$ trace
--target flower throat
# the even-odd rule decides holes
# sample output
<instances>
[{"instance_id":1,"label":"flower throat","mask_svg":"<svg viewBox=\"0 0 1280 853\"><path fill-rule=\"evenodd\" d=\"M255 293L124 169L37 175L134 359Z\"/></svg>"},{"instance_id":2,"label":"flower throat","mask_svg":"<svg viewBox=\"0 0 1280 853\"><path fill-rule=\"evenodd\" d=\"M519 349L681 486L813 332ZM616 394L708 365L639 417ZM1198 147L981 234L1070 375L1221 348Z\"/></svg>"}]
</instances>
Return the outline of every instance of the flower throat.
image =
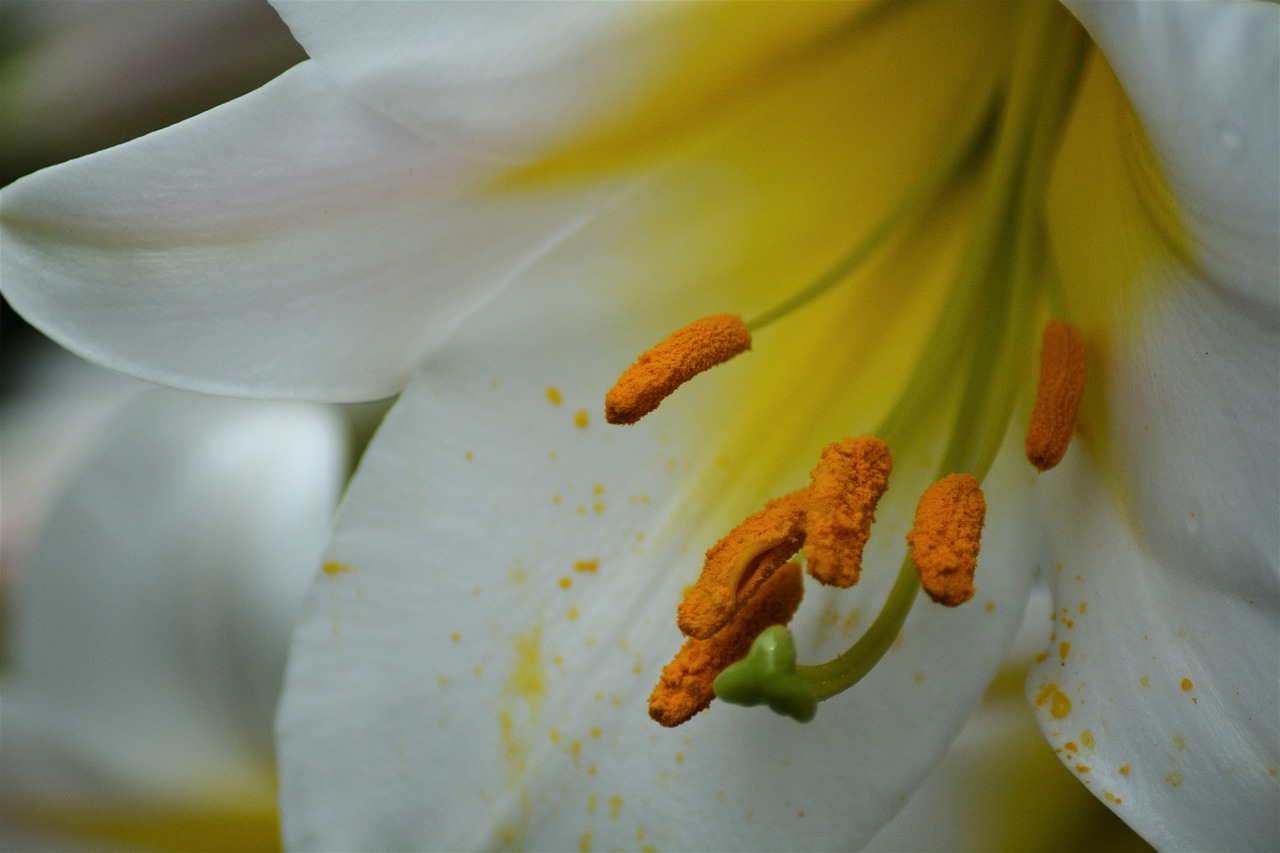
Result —
<instances>
[{"instance_id":1,"label":"flower throat","mask_svg":"<svg viewBox=\"0 0 1280 853\"><path fill-rule=\"evenodd\" d=\"M1046 260L1043 203L1049 165L1081 73L1089 41L1081 29L1052 3L1021 6L1020 32L1005 63L999 64L949 142L909 189L845 255L813 282L750 321L729 313L704 317L678 330L638 358L605 396L606 419L613 424L635 424L688 380L751 349L752 335L839 287L901 228L919 217L970 169L982 168L982 189L969 238L932 337L902 393L873 434L838 440L824 448L807 485L771 500L707 550L703 571L677 609L677 624L687 639L650 696L650 716L665 727L682 724L718 698L741 705L762 704L804 722L814 717L818 703L850 688L874 668L900 633L921 588L938 604L955 608L972 598L986 505L980 483L995 459L1025 367L1026 340L1041 297L1060 304ZM858 582L879 499L887 489L894 462L890 448L927 413L958 375L964 378L952 431L932 485L920 496L901 569L876 620L848 650L820 666L797 664L794 638L786 626L801 602L805 574L796 558L803 548L805 571L820 584L846 588ZM1043 330L1038 386L1026 438L1026 457L1040 472L1055 466L1067 451L1083 392L1086 358L1083 334L1075 327L1053 319Z\"/></svg>"}]
</instances>

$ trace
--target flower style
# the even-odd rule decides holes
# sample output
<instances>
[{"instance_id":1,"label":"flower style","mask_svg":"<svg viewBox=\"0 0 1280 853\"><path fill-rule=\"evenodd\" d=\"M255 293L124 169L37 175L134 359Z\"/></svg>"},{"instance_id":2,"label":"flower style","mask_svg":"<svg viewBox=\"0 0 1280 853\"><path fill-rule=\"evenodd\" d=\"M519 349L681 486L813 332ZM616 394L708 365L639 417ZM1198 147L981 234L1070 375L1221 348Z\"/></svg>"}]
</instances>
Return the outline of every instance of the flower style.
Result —
<instances>
[{"instance_id":1,"label":"flower style","mask_svg":"<svg viewBox=\"0 0 1280 853\"><path fill-rule=\"evenodd\" d=\"M1277 144L1277 49L1275 7L1148 4L945 4L825 4L282 4L284 18L312 58L253 95L132 144L37 175L4 191L5 296L35 324L87 357L151 379L218 393L358 399L404 391L360 463L294 646L278 728L286 841L295 847L844 847L862 844L896 811L955 736L1017 630L1037 565L1055 591L1055 638L1027 686L1049 742L1092 791L1157 846L1273 845L1280 751L1273 649L1280 598L1277 532ZM643 702L680 640L672 616L706 549L767 500L802 487L823 446L871 432L893 450L893 471L853 591L810 588L791 627L802 663L834 657L870 624L891 626L859 684L824 703L810 725L719 702L672 733L647 720ZM951 470L979 476L988 504L973 602L942 609L894 581L916 496ZM599 417L605 391L637 354L693 319L728 312L749 318L754 349L681 389L639 425L612 428ZM1021 455L1039 331L1053 315L1083 330L1090 370L1074 445L1058 468L1039 475Z\"/></svg>"}]
</instances>

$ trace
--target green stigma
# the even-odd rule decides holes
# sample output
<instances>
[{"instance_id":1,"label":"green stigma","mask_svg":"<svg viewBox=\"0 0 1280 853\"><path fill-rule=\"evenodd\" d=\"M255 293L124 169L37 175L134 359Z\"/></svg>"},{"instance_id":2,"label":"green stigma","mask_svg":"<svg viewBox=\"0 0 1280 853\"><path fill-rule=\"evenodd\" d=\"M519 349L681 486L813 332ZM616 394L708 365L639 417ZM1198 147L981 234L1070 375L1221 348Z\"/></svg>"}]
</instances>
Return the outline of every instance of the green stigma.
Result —
<instances>
[{"instance_id":1,"label":"green stigma","mask_svg":"<svg viewBox=\"0 0 1280 853\"><path fill-rule=\"evenodd\" d=\"M791 717L801 722L809 722L816 714L818 697L811 683L797 674L795 644L791 632L779 624L768 628L755 639L747 656L724 670L714 681L714 689L717 697L733 704L752 706L765 704L776 713Z\"/></svg>"}]
</instances>

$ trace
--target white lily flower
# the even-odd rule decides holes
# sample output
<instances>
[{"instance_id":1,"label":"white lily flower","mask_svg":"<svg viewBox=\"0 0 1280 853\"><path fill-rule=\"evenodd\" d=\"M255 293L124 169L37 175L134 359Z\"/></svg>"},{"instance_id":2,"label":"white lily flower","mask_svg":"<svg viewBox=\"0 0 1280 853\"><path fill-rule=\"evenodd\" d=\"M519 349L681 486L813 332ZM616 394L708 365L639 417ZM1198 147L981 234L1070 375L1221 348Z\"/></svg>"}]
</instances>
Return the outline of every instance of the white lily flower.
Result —
<instances>
[{"instance_id":1,"label":"white lily flower","mask_svg":"<svg viewBox=\"0 0 1280 853\"><path fill-rule=\"evenodd\" d=\"M271 729L291 628L326 538L346 469L346 427L333 410L314 405L220 400L163 390L136 393L108 418L20 559L13 596L0 742L5 772L0 778L6 839L25 831L44 835L41 845L58 839L172 849L274 849L279 845ZM26 497L5 483L6 510Z\"/></svg>"},{"instance_id":2,"label":"white lily flower","mask_svg":"<svg viewBox=\"0 0 1280 853\"><path fill-rule=\"evenodd\" d=\"M1079 20L1051 5L284 4L284 17L312 58L246 98L134 143L30 177L3 192L4 294L33 324L87 357L151 379L219 393L361 399L403 391L356 474L293 650L278 728L286 841L297 848L530 847L834 848L861 845L907 800L976 704L1017 628L1037 564L1054 584L1059 634L1028 688L1051 743L1094 793L1158 847L1274 846L1280 753L1274 657L1280 600L1276 357L1280 333L1276 7L1244 4L1071 4ZM673 734L644 717L644 700L680 639L671 617L707 546L767 498L801 487L824 444L865 431L889 441L896 467L854 592L811 590L792 626L804 664L836 655L885 607L894 628L914 598L913 582L893 584L915 499L942 467L981 475L989 504L974 603L952 610L918 602L883 658L857 686L823 704L810 726L720 702ZM688 321L727 310L753 318L755 350L681 391L641 425L616 430L599 423L599 398L637 353ZM1050 314L1078 324L1088 345L1090 374L1076 442L1061 469L1036 476L1018 448L1035 379L1034 338Z\"/></svg>"}]
</instances>

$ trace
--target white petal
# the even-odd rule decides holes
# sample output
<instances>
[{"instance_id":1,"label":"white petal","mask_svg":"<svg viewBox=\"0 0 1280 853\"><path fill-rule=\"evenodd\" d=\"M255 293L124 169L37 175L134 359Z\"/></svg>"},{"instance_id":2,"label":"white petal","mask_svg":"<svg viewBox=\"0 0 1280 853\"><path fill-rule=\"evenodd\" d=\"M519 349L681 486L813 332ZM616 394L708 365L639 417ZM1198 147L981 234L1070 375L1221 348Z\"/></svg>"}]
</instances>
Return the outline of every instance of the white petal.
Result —
<instances>
[{"instance_id":1,"label":"white petal","mask_svg":"<svg viewBox=\"0 0 1280 853\"><path fill-rule=\"evenodd\" d=\"M1280 257L1280 176L1276 155L1280 147L1280 8L1270 3L1159 2L1111 2L1107 0L1066 0L1107 56L1155 146L1166 175L1196 243L1196 258L1218 285L1274 309Z\"/></svg>"},{"instance_id":2,"label":"white petal","mask_svg":"<svg viewBox=\"0 0 1280 853\"><path fill-rule=\"evenodd\" d=\"M736 7L713 4L589 3L508 3L284 2L274 4L308 53L350 94L423 136L505 156L528 158L580 131L625 114L632 129L667 124L712 111L714 102L745 80L766 75L770 65L802 48L810 50L861 10L837 4L814 4L777 15L777 6ZM696 56L696 75L680 75Z\"/></svg>"},{"instance_id":3,"label":"white petal","mask_svg":"<svg viewBox=\"0 0 1280 853\"><path fill-rule=\"evenodd\" d=\"M49 164L103 148L192 115L253 88L306 57L277 16L265 3L182 3L157 5L143 0L45 3L38 0L11 0L5 3L5 24L9 38L5 50L3 124L0 152L8 176L20 174L25 163Z\"/></svg>"},{"instance_id":4,"label":"white petal","mask_svg":"<svg viewBox=\"0 0 1280 853\"><path fill-rule=\"evenodd\" d=\"M1066 765L1136 831L1159 849L1270 850L1280 843L1280 813L1274 808L1280 793L1280 703L1277 699L1280 603L1273 587L1239 578L1229 586L1216 585L1210 573L1188 574L1171 565L1158 528L1146 542L1136 537L1084 454L1076 454L1059 472L1070 499L1055 500L1047 507L1062 523L1053 545L1060 563L1049 573L1058 610L1048 657L1030 674L1026 696L1036 705L1041 728ZM1227 569L1253 557L1238 550L1220 552L1213 565ZM1187 528L1200 523L1184 517Z\"/></svg>"},{"instance_id":5,"label":"white petal","mask_svg":"<svg viewBox=\"0 0 1280 853\"><path fill-rule=\"evenodd\" d=\"M1026 618L1009 658L942 762L933 770L902 811L869 843L867 850L955 853L962 851L1074 849L1136 849L1142 842L1113 814L1076 781L1076 774L1065 769L1045 744L1029 704L1023 699L1022 679L1032 664L1032 657L1044 648L1052 610L1047 587L1037 587L1027 609Z\"/></svg>"},{"instance_id":6,"label":"white petal","mask_svg":"<svg viewBox=\"0 0 1280 853\"><path fill-rule=\"evenodd\" d=\"M1280 535L1274 519L1280 500L1280 391L1275 360L1280 340L1274 313L1231 299L1186 273L1165 282L1133 329L1116 333L1105 344L1098 378L1106 387L1107 429L1096 445L1105 467L1079 469L1056 483L1058 500L1046 509L1055 520L1053 548L1064 568L1052 574L1060 617L1073 619L1075 628L1057 637L1072 644L1064 662L1056 645L1028 689L1046 680L1058 684L1073 703L1069 718L1054 720L1042 708L1042 724L1055 742L1078 741L1081 729L1092 731L1097 753L1081 758L1096 793L1108 792L1123 801L1114 810L1157 846L1266 848L1280 841L1273 805L1280 788L1280 705L1275 688L1280 671L1272 650L1280 643ZM1181 690L1184 677L1195 688Z\"/></svg>"},{"instance_id":7,"label":"white petal","mask_svg":"<svg viewBox=\"0 0 1280 853\"><path fill-rule=\"evenodd\" d=\"M3 191L3 294L33 325L88 359L143 378L214 393L343 400L387 396L400 388L418 360L466 311L502 284L512 268L583 209L537 198L498 205L473 185L493 164L422 141L336 92L307 62L250 95L156 134L28 177Z\"/></svg>"},{"instance_id":8,"label":"white petal","mask_svg":"<svg viewBox=\"0 0 1280 853\"><path fill-rule=\"evenodd\" d=\"M152 391L133 400L109 426L100 447L54 509L23 568L16 615L12 666L6 673L3 737L6 802L47 808L70 803L126 804L138 801L200 807L271 796L270 723L283 666L288 632L327 534L343 471L344 432L331 412L311 406L250 404Z\"/></svg>"},{"instance_id":9,"label":"white petal","mask_svg":"<svg viewBox=\"0 0 1280 853\"><path fill-rule=\"evenodd\" d=\"M646 717L645 699L680 642L673 609L701 566L701 552L766 498L716 463L716 431L728 411L705 406L752 375L746 357L700 378L635 428L609 428L599 416L603 394L634 355L629 340L655 341L671 330L660 316L622 313L613 294L578 284L609 237L587 228L470 318L410 383L370 447L351 485L328 559L335 563L314 589L295 639L278 723L285 841L297 848L575 848L779 849L846 848L865 842L899 807L959 729L1020 623L1033 564L1018 501L993 500L977 601L954 612L920 601L899 647L861 684L821 708L807 727L762 711L717 704L679 730L663 730ZM883 508L861 586L844 597L811 589L798 621L802 661L822 661L852 642L877 610L903 554L904 524L919 492L903 481L896 512ZM796 454L776 484L778 491L804 484L814 459ZM991 476L1008 492L1029 482L1030 470L1017 458L1012 469ZM657 307L689 304L664 284L648 294ZM596 571L575 571L581 561L599 561ZM557 388L563 404L550 401L546 388Z\"/></svg>"}]
</instances>

